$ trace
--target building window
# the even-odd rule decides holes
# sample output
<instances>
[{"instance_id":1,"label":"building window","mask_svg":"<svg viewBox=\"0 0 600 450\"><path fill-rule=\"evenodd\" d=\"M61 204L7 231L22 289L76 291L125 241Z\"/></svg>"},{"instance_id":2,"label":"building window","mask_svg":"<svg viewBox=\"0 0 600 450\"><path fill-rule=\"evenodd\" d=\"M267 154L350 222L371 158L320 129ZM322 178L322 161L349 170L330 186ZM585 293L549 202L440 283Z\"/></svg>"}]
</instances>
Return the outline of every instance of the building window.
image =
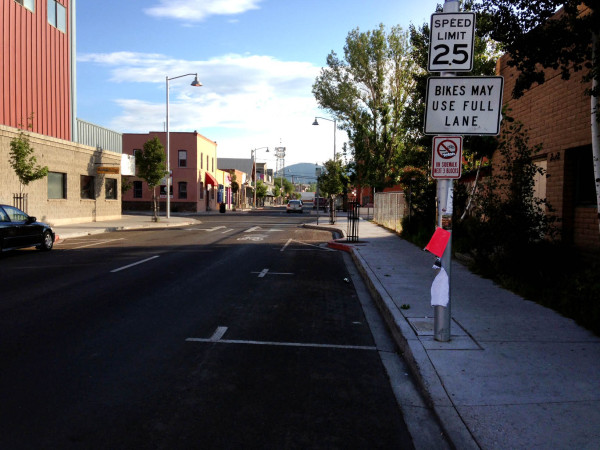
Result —
<instances>
[{"instance_id":1,"label":"building window","mask_svg":"<svg viewBox=\"0 0 600 450\"><path fill-rule=\"evenodd\" d=\"M200 157L201 167L199 168L203 169L204 168L203 165L204 167L203 160L203 153L201 153L201 159Z\"/></svg>"},{"instance_id":2,"label":"building window","mask_svg":"<svg viewBox=\"0 0 600 450\"><path fill-rule=\"evenodd\" d=\"M181 199L187 199L187 182L179 182L178 185L178 197Z\"/></svg>"},{"instance_id":3,"label":"building window","mask_svg":"<svg viewBox=\"0 0 600 450\"><path fill-rule=\"evenodd\" d=\"M142 181L134 181L133 184L133 197L136 198L142 198L143 194L142 193Z\"/></svg>"},{"instance_id":4,"label":"building window","mask_svg":"<svg viewBox=\"0 0 600 450\"><path fill-rule=\"evenodd\" d=\"M19 4L20 4L29 10L33 12L35 11L35 0L14 0Z\"/></svg>"},{"instance_id":5,"label":"building window","mask_svg":"<svg viewBox=\"0 0 600 450\"><path fill-rule=\"evenodd\" d=\"M199 197L200 199L204 199L204 184L205 183L201 182L199 184Z\"/></svg>"},{"instance_id":6,"label":"building window","mask_svg":"<svg viewBox=\"0 0 600 450\"><path fill-rule=\"evenodd\" d=\"M117 198L117 179L107 178L105 181L105 198L107 199L116 200Z\"/></svg>"},{"instance_id":7,"label":"building window","mask_svg":"<svg viewBox=\"0 0 600 450\"><path fill-rule=\"evenodd\" d=\"M55 0L48 0L48 23L55 27L61 31L66 33L66 8L61 4Z\"/></svg>"},{"instance_id":8,"label":"building window","mask_svg":"<svg viewBox=\"0 0 600 450\"><path fill-rule=\"evenodd\" d=\"M179 167L187 167L187 151L185 150L179 150L178 152L179 156L178 157L179 163Z\"/></svg>"},{"instance_id":9,"label":"building window","mask_svg":"<svg viewBox=\"0 0 600 450\"><path fill-rule=\"evenodd\" d=\"M94 199L95 195L94 182L95 180L93 176L81 175L80 178L80 187L81 199Z\"/></svg>"},{"instance_id":10,"label":"building window","mask_svg":"<svg viewBox=\"0 0 600 450\"><path fill-rule=\"evenodd\" d=\"M212 166L211 172L215 173L214 172L214 158L211 158Z\"/></svg>"},{"instance_id":11,"label":"building window","mask_svg":"<svg viewBox=\"0 0 600 450\"><path fill-rule=\"evenodd\" d=\"M66 199L66 173L48 172L48 199Z\"/></svg>"},{"instance_id":12,"label":"building window","mask_svg":"<svg viewBox=\"0 0 600 450\"><path fill-rule=\"evenodd\" d=\"M574 149L573 152L574 162L575 200L577 206L592 206L596 205L596 192L594 176L592 150L591 146Z\"/></svg>"}]
</instances>

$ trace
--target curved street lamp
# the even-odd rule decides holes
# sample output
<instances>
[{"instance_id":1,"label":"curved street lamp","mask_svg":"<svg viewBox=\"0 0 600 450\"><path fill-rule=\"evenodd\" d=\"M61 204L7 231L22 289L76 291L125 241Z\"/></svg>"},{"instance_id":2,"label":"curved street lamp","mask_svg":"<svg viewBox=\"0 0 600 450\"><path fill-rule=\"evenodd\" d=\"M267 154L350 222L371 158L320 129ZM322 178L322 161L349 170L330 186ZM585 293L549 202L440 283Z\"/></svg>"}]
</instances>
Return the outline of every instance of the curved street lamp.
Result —
<instances>
[{"instance_id":1,"label":"curved street lamp","mask_svg":"<svg viewBox=\"0 0 600 450\"><path fill-rule=\"evenodd\" d=\"M269 151L268 147L259 147L261 148L256 148L251 150L251 154L253 161L253 168L254 176L253 174L254 182L254 191L253 208L256 209L257 193L257 189L256 168L256 154L257 150L266 149L267 154Z\"/></svg>"},{"instance_id":2,"label":"curved street lamp","mask_svg":"<svg viewBox=\"0 0 600 450\"><path fill-rule=\"evenodd\" d=\"M312 125L316 126L320 125L319 124L317 119L321 119L330 121L334 123L334 157L333 159L335 162L336 158L336 135L337 123L336 119L331 119L323 117L315 117L315 119Z\"/></svg>"},{"instance_id":3,"label":"curved street lamp","mask_svg":"<svg viewBox=\"0 0 600 450\"><path fill-rule=\"evenodd\" d=\"M201 87L202 83L198 79L198 73L191 73L182 75L169 78L170 77L166 76L166 129L167 163L166 195L166 219L170 218L170 187L171 181L170 158L170 144L169 121L169 81L172 80L188 76L195 76L194 80L190 85L196 87Z\"/></svg>"}]
</instances>

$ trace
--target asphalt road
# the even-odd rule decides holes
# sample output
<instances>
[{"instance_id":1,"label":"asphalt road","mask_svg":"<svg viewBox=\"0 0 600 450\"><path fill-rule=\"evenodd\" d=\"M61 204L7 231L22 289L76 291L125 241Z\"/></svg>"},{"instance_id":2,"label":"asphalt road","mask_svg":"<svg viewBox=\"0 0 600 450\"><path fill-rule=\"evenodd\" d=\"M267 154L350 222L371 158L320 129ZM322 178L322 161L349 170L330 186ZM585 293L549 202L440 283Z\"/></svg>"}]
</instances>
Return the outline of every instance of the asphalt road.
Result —
<instances>
[{"instance_id":1,"label":"asphalt road","mask_svg":"<svg viewBox=\"0 0 600 450\"><path fill-rule=\"evenodd\" d=\"M0 257L0 449L51 448L188 448L412 448L412 442L342 253L330 250L324 244L332 235L298 226L309 217L280 215L206 216L196 225L173 229L108 233L63 241L50 252L19 250Z\"/></svg>"}]
</instances>

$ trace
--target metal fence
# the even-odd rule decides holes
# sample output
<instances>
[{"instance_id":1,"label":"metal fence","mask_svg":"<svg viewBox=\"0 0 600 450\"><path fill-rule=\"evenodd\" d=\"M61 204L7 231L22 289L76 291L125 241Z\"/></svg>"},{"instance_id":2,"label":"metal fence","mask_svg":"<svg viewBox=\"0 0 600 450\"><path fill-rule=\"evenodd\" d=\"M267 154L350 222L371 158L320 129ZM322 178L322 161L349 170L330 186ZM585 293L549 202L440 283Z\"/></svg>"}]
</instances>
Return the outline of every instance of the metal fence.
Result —
<instances>
[{"instance_id":1,"label":"metal fence","mask_svg":"<svg viewBox=\"0 0 600 450\"><path fill-rule=\"evenodd\" d=\"M118 153L122 153L122 133L117 132L77 118L77 129L78 142L85 145Z\"/></svg>"},{"instance_id":2,"label":"metal fence","mask_svg":"<svg viewBox=\"0 0 600 450\"><path fill-rule=\"evenodd\" d=\"M358 242L358 233L360 213L360 207L358 203L359 202L351 201L347 203L347 217L348 221L347 230L347 241L354 242Z\"/></svg>"},{"instance_id":3,"label":"metal fence","mask_svg":"<svg viewBox=\"0 0 600 450\"><path fill-rule=\"evenodd\" d=\"M402 220L408 211L404 193L396 192L383 192L381 193L376 193L374 201L374 215L373 220L377 223L387 228L400 232L402 231Z\"/></svg>"},{"instance_id":4,"label":"metal fence","mask_svg":"<svg viewBox=\"0 0 600 450\"><path fill-rule=\"evenodd\" d=\"M28 193L24 193L22 194L13 194L13 206L20 209L26 213L28 213Z\"/></svg>"}]
</instances>

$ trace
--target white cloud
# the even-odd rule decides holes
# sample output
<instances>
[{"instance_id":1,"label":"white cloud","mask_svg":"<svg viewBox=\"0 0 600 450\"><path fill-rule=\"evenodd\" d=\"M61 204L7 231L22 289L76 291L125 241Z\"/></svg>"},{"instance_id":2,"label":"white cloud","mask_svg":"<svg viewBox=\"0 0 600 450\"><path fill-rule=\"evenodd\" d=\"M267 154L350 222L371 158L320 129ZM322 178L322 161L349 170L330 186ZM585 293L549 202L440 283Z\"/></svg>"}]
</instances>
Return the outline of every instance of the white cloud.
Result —
<instances>
[{"instance_id":1,"label":"white cloud","mask_svg":"<svg viewBox=\"0 0 600 450\"><path fill-rule=\"evenodd\" d=\"M187 21L201 21L212 15L232 15L241 14L247 11L257 9L262 0L159 0L159 4L146 9L145 12L149 15L159 17L165 17Z\"/></svg>"},{"instance_id":2,"label":"white cloud","mask_svg":"<svg viewBox=\"0 0 600 450\"><path fill-rule=\"evenodd\" d=\"M286 161L325 161L333 156L333 124L324 123L318 127L311 127L315 115L325 115L319 109L311 90L320 68L306 62L282 61L270 56L229 54L203 61L172 60L165 55L120 52L108 54L89 54L80 56L77 61L94 63L108 68L110 80L116 83L156 83L156 102L127 98L124 93L127 86L115 87L115 94L121 98L115 100L121 111L108 126L124 132L164 131L166 111L164 91L166 74L170 77L197 72L203 84L201 88L190 87L193 77L185 77L170 81L170 131L197 131L218 143L219 155L225 157L248 157L250 148L266 146L273 147L281 145L288 147ZM346 136L338 130L338 152Z\"/></svg>"}]
</instances>

